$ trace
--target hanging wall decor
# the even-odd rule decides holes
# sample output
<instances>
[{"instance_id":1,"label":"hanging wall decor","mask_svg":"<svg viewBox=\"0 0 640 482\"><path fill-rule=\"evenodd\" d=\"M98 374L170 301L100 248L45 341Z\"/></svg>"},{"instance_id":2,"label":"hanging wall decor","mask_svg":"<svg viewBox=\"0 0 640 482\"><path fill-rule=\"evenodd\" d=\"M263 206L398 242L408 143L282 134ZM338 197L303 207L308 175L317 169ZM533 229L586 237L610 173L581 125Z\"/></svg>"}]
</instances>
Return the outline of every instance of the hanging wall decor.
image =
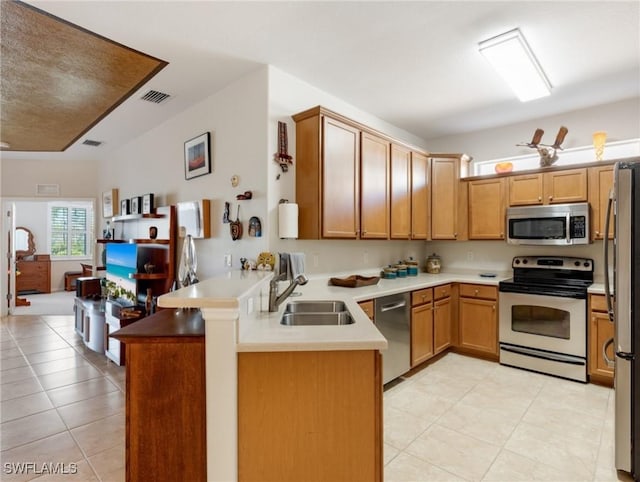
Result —
<instances>
[{"instance_id":1,"label":"hanging wall decor","mask_svg":"<svg viewBox=\"0 0 640 482\"><path fill-rule=\"evenodd\" d=\"M241 222L239 218L240 204L238 204L236 220L230 222L230 230L231 236L233 241L241 239L243 230Z\"/></svg>"},{"instance_id":2,"label":"hanging wall decor","mask_svg":"<svg viewBox=\"0 0 640 482\"><path fill-rule=\"evenodd\" d=\"M279 121L278 124L278 152L274 156L274 160L279 164L282 171L284 173L288 171L289 165L293 165L293 158L288 153L288 145L287 124Z\"/></svg>"},{"instance_id":3,"label":"hanging wall decor","mask_svg":"<svg viewBox=\"0 0 640 482\"><path fill-rule=\"evenodd\" d=\"M260 237L262 236L261 229L261 223L258 217L254 216L249 219L248 235L252 237Z\"/></svg>"},{"instance_id":4,"label":"hanging wall decor","mask_svg":"<svg viewBox=\"0 0 640 482\"><path fill-rule=\"evenodd\" d=\"M184 143L184 156L185 178L187 180L211 173L210 142L210 133L207 132Z\"/></svg>"}]
</instances>

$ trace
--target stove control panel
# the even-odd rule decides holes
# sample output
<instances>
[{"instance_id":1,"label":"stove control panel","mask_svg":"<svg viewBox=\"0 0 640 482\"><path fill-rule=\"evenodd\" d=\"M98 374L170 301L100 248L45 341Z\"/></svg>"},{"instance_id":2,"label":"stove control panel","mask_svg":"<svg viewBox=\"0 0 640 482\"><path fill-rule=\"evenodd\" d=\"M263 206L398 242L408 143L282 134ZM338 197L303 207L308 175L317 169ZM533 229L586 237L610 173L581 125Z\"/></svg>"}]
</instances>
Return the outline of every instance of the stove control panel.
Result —
<instances>
[{"instance_id":1,"label":"stove control panel","mask_svg":"<svg viewBox=\"0 0 640 482\"><path fill-rule=\"evenodd\" d=\"M513 258L512 267L518 269L549 269L560 270L583 271L594 271L593 264L593 259L584 258L568 257L538 256L518 256Z\"/></svg>"}]
</instances>

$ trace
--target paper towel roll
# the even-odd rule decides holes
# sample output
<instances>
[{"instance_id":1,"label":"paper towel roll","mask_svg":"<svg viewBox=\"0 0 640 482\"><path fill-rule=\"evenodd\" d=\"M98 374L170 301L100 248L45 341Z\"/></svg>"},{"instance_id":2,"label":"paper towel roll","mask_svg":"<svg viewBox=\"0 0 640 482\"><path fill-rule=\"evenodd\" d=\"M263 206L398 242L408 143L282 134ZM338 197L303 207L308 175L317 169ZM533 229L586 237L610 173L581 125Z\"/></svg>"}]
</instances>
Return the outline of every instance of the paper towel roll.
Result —
<instances>
[{"instance_id":1,"label":"paper towel roll","mask_svg":"<svg viewBox=\"0 0 640 482\"><path fill-rule=\"evenodd\" d=\"M298 205L294 203L281 203L278 208L279 222L279 238L298 238Z\"/></svg>"}]
</instances>

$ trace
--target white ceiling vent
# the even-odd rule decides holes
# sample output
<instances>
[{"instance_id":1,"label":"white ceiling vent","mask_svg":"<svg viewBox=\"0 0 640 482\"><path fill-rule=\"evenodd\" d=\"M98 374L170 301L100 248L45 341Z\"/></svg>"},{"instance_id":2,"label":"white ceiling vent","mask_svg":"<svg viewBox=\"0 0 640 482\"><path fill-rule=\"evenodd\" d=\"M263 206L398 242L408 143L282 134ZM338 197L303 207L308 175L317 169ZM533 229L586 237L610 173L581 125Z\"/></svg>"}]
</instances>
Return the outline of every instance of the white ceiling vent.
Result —
<instances>
[{"instance_id":1,"label":"white ceiling vent","mask_svg":"<svg viewBox=\"0 0 640 482\"><path fill-rule=\"evenodd\" d=\"M44 196L48 197L59 196L59 188L60 188L59 184L37 184L36 195L39 196Z\"/></svg>"},{"instance_id":2,"label":"white ceiling vent","mask_svg":"<svg viewBox=\"0 0 640 482\"><path fill-rule=\"evenodd\" d=\"M84 145L95 147L101 146L100 145L104 142L89 139L85 139L82 143Z\"/></svg>"},{"instance_id":3,"label":"white ceiling vent","mask_svg":"<svg viewBox=\"0 0 640 482\"><path fill-rule=\"evenodd\" d=\"M146 101L158 104L168 99L171 95L158 91L154 90L150 90L139 99Z\"/></svg>"}]
</instances>

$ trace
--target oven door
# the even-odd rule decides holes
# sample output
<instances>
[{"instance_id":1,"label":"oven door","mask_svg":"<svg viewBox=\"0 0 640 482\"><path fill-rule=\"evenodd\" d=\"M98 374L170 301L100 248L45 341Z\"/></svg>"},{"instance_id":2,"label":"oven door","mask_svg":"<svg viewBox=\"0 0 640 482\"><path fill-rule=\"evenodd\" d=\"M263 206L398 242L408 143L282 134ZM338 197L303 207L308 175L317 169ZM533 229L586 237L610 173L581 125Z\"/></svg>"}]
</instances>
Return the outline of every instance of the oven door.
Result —
<instances>
[{"instance_id":1,"label":"oven door","mask_svg":"<svg viewBox=\"0 0 640 482\"><path fill-rule=\"evenodd\" d=\"M552 296L500 292L499 342L526 347L586 358L586 300Z\"/></svg>"}]
</instances>

